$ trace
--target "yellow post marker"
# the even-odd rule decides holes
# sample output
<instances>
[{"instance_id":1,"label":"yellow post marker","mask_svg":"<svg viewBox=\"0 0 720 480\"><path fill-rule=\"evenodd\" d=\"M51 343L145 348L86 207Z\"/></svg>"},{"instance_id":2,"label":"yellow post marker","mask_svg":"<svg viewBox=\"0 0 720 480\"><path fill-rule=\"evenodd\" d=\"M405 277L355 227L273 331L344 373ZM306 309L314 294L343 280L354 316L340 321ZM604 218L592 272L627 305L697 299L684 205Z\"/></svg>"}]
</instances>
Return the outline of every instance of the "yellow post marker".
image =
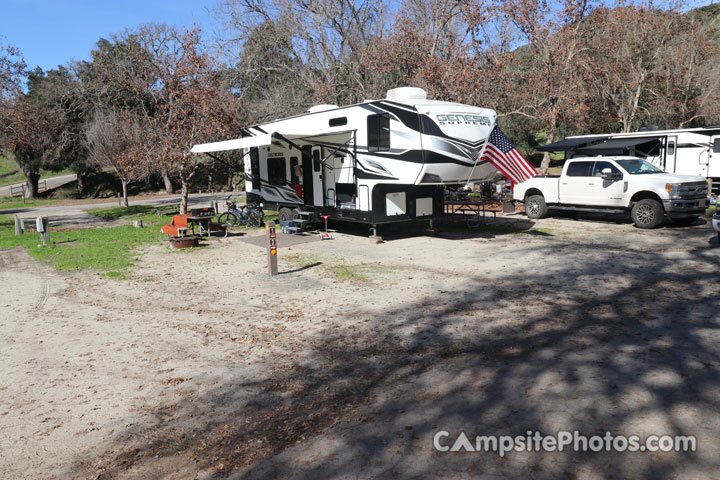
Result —
<instances>
[{"instance_id":1,"label":"yellow post marker","mask_svg":"<svg viewBox=\"0 0 720 480\"><path fill-rule=\"evenodd\" d=\"M276 230L274 221L268 221L266 224L266 240L268 260L268 273L270 276L274 276L278 274L277 256Z\"/></svg>"}]
</instances>

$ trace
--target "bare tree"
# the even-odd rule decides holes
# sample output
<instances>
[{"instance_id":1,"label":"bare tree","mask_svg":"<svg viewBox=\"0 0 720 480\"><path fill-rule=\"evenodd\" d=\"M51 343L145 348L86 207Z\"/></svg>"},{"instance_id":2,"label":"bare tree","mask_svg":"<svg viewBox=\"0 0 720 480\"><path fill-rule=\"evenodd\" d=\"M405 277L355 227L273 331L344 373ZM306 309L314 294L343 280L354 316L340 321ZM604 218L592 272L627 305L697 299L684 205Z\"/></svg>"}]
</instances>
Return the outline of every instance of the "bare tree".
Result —
<instances>
[{"instance_id":1,"label":"bare tree","mask_svg":"<svg viewBox=\"0 0 720 480\"><path fill-rule=\"evenodd\" d=\"M86 137L89 153L88 160L96 166L112 168L122 185L124 207L128 207L128 184L147 176L151 168L147 143L147 131L140 118L127 111L116 112L99 110L95 112L94 118L87 128Z\"/></svg>"},{"instance_id":2,"label":"bare tree","mask_svg":"<svg viewBox=\"0 0 720 480\"><path fill-rule=\"evenodd\" d=\"M596 6L596 2L584 0L564 0L556 2L546 2L534 0L509 0L500 4L499 9L516 27L520 41L528 42L527 46L522 47L514 54L521 56L522 67L514 72L513 80L516 109L507 113L531 119L547 133L547 143L553 143L562 121L571 121L580 126L585 116L584 108L587 91L587 59L591 46L587 41L587 29L593 26L584 21L588 13ZM550 154L546 153L543 158L540 169L545 172L549 166Z\"/></svg>"},{"instance_id":3,"label":"bare tree","mask_svg":"<svg viewBox=\"0 0 720 480\"><path fill-rule=\"evenodd\" d=\"M19 50L11 45L4 44L0 44L0 100L17 95L21 92L21 83L27 72L27 67L23 57Z\"/></svg>"},{"instance_id":4,"label":"bare tree","mask_svg":"<svg viewBox=\"0 0 720 480\"><path fill-rule=\"evenodd\" d=\"M257 94L260 87L251 82L259 72L264 80L269 72L285 78L285 100L272 110L292 107L294 102L287 100L287 92L294 94L304 108L310 103L352 103L364 99L367 74L360 58L364 50L384 32L385 0L317 0L308 2L303 0L226 0L221 3L217 13L224 26L218 47L223 55L238 65L240 89L244 92ZM268 98L283 96L274 88L269 91Z\"/></svg>"},{"instance_id":5,"label":"bare tree","mask_svg":"<svg viewBox=\"0 0 720 480\"><path fill-rule=\"evenodd\" d=\"M209 159L189 152L194 144L221 139L239 131L237 103L229 91L211 58L204 49L198 29L183 33L173 47L160 73L159 82L162 99L153 118L153 149L156 168L163 168L178 175L181 185L181 213L186 212L189 192L189 182Z\"/></svg>"}]
</instances>

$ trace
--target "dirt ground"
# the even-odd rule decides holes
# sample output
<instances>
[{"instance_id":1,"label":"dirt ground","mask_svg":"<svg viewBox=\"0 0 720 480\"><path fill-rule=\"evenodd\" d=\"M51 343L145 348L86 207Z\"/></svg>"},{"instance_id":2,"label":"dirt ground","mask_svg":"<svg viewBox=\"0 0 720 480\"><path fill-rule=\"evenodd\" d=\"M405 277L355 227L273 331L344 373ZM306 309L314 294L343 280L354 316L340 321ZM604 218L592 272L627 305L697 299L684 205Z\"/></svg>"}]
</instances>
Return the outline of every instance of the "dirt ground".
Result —
<instances>
[{"instance_id":1,"label":"dirt ground","mask_svg":"<svg viewBox=\"0 0 720 480\"><path fill-rule=\"evenodd\" d=\"M260 232L215 239L193 251L172 251L164 244L149 248L129 280L117 281L86 272L59 273L32 260L23 250L0 251L0 452L0 478L358 479L483 478L719 478L720 470L720 247L708 223L642 232L621 220L552 218L535 222L513 215L492 227L471 229L441 227L435 237L397 227L380 232L387 242L374 245L363 228L342 227L329 242L312 237L279 237L280 276L268 277ZM433 437L440 430L469 435L523 435L529 430L549 434L574 429L585 435L695 435L696 452L512 452L501 458L494 452L436 452Z\"/></svg>"}]
</instances>

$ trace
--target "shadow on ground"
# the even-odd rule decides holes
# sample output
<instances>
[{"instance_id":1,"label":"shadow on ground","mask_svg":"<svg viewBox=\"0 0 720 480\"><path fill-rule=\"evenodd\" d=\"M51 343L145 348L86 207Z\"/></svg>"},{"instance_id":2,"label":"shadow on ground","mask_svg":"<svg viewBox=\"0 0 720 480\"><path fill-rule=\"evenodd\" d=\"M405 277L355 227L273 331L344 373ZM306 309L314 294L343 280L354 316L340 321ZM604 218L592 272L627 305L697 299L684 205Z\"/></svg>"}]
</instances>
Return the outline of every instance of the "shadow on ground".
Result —
<instances>
[{"instance_id":1,"label":"shadow on ground","mask_svg":"<svg viewBox=\"0 0 720 480\"><path fill-rule=\"evenodd\" d=\"M535 268L533 273L512 273L490 284L482 275L471 276L453 292L429 292L424 300L410 304L402 302L379 317L368 310L351 313L343 326L303 340L305 352L295 362L277 362L265 383L240 386L256 392L250 401L237 399L238 380L231 378L217 388L155 410L156 423L130 426L118 435L117 446L101 458L100 478L129 477L160 478L169 475L145 468L159 461L174 462L179 470L212 472L218 479L238 473L238 478L434 478L441 475L453 478L476 478L482 474L528 478L663 478L717 476L720 440L720 361L719 354L720 271L712 248L691 249L684 260L647 252L627 252L616 247L576 242L561 245L568 262ZM471 435L524 435L527 430L553 435L559 430L579 430L582 434L697 435L698 451L685 453L547 452L514 452L503 458L491 453L440 453L433 450L433 435L440 430ZM557 255L558 243L541 247L547 256ZM120 448L128 438L139 440L138 448Z\"/></svg>"},{"instance_id":2,"label":"shadow on ground","mask_svg":"<svg viewBox=\"0 0 720 480\"><path fill-rule=\"evenodd\" d=\"M543 234L544 233L532 230L535 222L524 217L499 218L495 219L489 217L484 221L478 222L474 216L469 215L464 219L457 215L455 221L448 217L435 220L431 229L428 221L412 221L382 225L377 227L377 235L381 237L383 241L391 241L424 236L434 236L457 240L475 238L494 238L498 236L519 233ZM346 222L330 221L329 226L330 231L353 236L370 236L372 232L368 225ZM318 227L317 232L325 231L323 227Z\"/></svg>"}]
</instances>

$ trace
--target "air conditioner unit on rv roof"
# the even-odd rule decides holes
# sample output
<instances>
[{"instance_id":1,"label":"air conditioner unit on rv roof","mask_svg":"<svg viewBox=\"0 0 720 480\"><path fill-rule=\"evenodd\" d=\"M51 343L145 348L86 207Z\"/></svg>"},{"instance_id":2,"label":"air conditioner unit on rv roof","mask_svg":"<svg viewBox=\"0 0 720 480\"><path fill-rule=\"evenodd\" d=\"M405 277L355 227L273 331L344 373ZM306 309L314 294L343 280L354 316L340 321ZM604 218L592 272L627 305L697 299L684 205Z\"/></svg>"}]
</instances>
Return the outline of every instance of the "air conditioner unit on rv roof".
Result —
<instances>
[{"instance_id":1,"label":"air conditioner unit on rv roof","mask_svg":"<svg viewBox=\"0 0 720 480\"><path fill-rule=\"evenodd\" d=\"M423 100L427 99L427 94L422 88L414 87L401 87L393 89L387 91L386 99L391 100Z\"/></svg>"}]
</instances>

